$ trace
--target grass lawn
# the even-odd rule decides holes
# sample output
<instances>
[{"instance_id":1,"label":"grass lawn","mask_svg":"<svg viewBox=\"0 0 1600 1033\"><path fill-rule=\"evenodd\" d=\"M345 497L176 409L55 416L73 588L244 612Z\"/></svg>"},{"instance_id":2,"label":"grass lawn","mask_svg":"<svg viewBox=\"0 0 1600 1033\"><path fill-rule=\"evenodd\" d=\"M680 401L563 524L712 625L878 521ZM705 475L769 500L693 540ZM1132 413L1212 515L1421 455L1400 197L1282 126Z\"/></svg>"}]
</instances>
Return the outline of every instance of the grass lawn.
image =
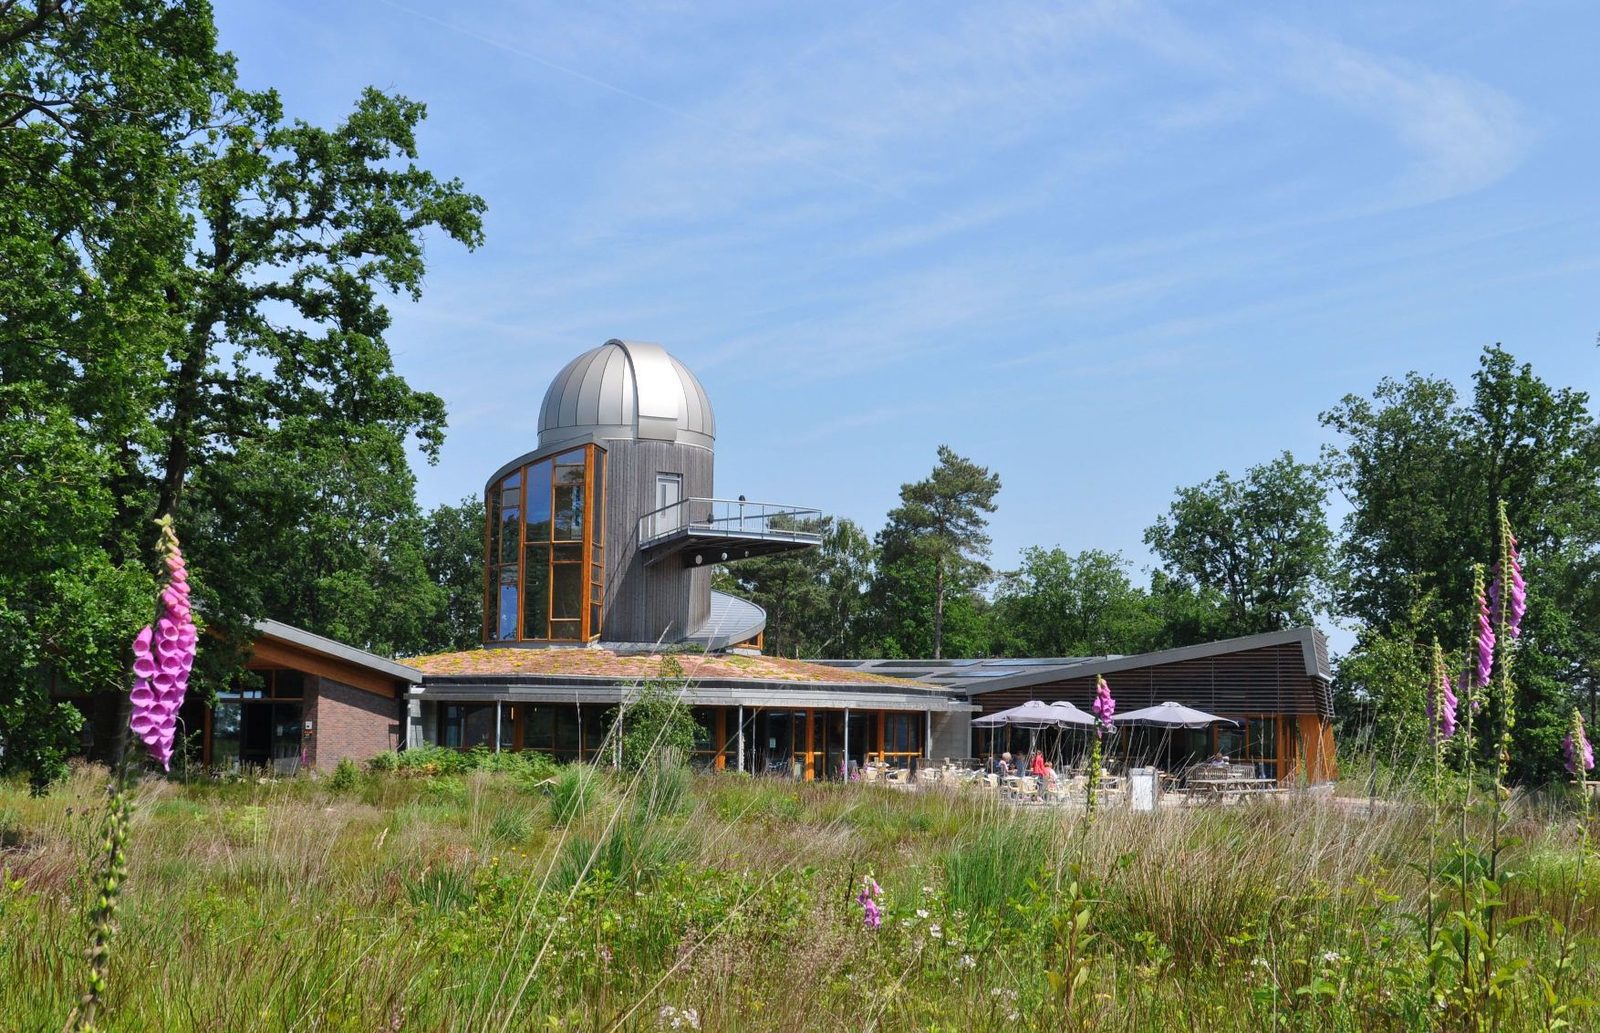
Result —
<instances>
[{"instance_id":1,"label":"grass lawn","mask_svg":"<svg viewBox=\"0 0 1600 1033\"><path fill-rule=\"evenodd\" d=\"M1431 856L1446 863L1455 832L1423 806L1349 810L1312 798L1141 815L1110 811L1086 829L1080 812L1014 809L980 794L792 783L666 771L630 779L575 766L547 781L517 772L434 774L398 771L262 782L140 784L103 1028L114 1030L657 1030L780 1031L905 1030L1355 1031L1469 1028L1454 995L1462 961L1448 941L1430 952L1426 900ZM0 786L0 1029L59 1031L82 987L85 912L104 808L103 771L87 769L39 800L17 784ZM1576 821L1529 814L1517 820L1499 921L1534 915L1507 934L1498 960L1500 1028L1532 1031L1563 1017L1577 1030L1600 1024L1579 998L1600 998L1599 877L1579 865ZM883 886L883 926L868 930L855 897L868 874Z\"/></svg>"}]
</instances>

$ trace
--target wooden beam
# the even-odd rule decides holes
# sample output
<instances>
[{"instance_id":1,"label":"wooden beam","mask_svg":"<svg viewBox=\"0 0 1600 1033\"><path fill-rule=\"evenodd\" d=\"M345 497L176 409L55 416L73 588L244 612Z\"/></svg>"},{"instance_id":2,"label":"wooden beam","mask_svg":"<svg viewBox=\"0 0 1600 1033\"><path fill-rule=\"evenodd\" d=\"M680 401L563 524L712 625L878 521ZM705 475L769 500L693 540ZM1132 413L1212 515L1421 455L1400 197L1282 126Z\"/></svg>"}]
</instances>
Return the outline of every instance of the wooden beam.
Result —
<instances>
[{"instance_id":1,"label":"wooden beam","mask_svg":"<svg viewBox=\"0 0 1600 1033\"><path fill-rule=\"evenodd\" d=\"M400 681L358 666L313 652L286 642L269 638L259 638L253 643L251 655L246 665L248 669L288 668L327 678L386 697L395 698Z\"/></svg>"}]
</instances>

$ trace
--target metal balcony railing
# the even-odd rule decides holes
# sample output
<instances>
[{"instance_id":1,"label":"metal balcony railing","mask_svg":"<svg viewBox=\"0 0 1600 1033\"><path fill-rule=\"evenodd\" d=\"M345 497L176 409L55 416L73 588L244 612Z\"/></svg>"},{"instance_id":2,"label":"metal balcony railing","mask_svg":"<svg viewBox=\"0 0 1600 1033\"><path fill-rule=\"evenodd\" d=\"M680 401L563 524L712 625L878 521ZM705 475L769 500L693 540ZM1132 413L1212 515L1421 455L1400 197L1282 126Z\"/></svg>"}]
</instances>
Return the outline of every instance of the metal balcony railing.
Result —
<instances>
[{"instance_id":1,"label":"metal balcony railing","mask_svg":"<svg viewBox=\"0 0 1600 1033\"><path fill-rule=\"evenodd\" d=\"M799 544L820 544L822 512L817 509L777 504L710 498L689 498L646 514L639 519L639 547L643 549L679 536L770 541L787 541Z\"/></svg>"}]
</instances>

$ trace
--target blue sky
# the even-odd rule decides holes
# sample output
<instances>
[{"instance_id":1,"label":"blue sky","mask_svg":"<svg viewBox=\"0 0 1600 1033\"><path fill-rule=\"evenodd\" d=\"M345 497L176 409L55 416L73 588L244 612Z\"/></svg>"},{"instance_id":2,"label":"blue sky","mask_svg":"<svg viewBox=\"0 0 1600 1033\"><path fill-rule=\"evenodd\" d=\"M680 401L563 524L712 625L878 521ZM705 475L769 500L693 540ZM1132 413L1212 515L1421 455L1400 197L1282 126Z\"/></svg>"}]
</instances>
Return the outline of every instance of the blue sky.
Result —
<instances>
[{"instance_id":1,"label":"blue sky","mask_svg":"<svg viewBox=\"0 0 1600 1033\"><path fill-rule=\"evenodd\" d=\"M476 493L496 466L533 445L542 391L568 358L613 336L660 342L698 373L718 411L718 493L816 506L877 528L903 482L927 474L941 441L1000 472L1004 485L992 526L997 566L1032 544L1119 549L1141 570L1151 562L1140 537L1178 487L1267 460L1284 448L1310 459L1327 439L1316 416L1344 395L1413 369L1467 383L1482 345L1500 340L1550 381L1600 393L1600 139L1593 43L1600 35L1600 8L1584 3L862 3L441 4L355 0L219 4L219 29L247 84L277 86L294 115L331 123L369 83L428 103L422 161L486 197L488 243L475 254L436 242L422 303L396 302L392 343L401 372L447 401L451 427L440 465L418 468L424 506Z\"/></svg>"}]
</instances>

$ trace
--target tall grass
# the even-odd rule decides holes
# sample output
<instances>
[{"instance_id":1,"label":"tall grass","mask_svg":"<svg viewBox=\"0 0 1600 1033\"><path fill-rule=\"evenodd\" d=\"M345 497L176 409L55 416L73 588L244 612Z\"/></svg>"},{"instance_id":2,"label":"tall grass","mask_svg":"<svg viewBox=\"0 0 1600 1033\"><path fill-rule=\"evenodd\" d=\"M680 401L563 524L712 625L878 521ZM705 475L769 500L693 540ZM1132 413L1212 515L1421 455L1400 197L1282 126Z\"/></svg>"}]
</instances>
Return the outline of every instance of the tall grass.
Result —
<instances>
[{"instance_id":1,"label":"tall grass","mask_svg":"<svg viewBox=\"0 0 1600 1033\"><path fill-rule=\"evenodd\" d=\"M572 766L536 793L518 771L371 771L337 792L309 779L235 785L145 783L137 796L126 903L112 959L107 1030L643 1030L664 1028L692 1007L701 1029L744 1033L804 1029L1412 1030L1431 1025L1427 961L1416 928L1428 887L1416 863L1427 851L1430 815L1424 807L1295 795L1276 804L1134 814L1111 809L1086 829L1078 812L1009 807L981 794L804 784L648 768L631 776ZM57 1030L72 1003L102 782L91 770L42 800L20 786L0 786L0 1030ZM1575 821L1543 800L1521 804L1504 918L1536 917L1512 931L1512 952L1536 972L1556 950L1555 914L1571 937L1568 998L1600 998L1597 865L1578 870ZM1511 986L1502 1029L1540 1029L1548 1015L1533 980ZM886 888L884 926L868 932L852 896L867 873ZM1074 947L1061 933L1081 916L1090 937ZM1059 993L1062 974L1081 973L1081 993ZM1594 1028L1600 1015L1579 1009L1572 1028Z\"/></svg>"}]
</instances>

